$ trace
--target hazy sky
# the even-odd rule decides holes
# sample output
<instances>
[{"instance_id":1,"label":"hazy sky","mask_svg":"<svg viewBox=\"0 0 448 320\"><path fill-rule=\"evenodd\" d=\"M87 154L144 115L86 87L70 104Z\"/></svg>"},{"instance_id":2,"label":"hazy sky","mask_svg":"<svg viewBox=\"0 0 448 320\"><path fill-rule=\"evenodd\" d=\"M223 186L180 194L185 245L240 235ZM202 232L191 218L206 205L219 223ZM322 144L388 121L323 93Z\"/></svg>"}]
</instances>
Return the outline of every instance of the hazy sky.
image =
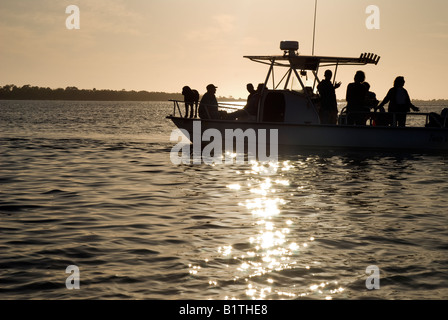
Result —
<instances>
[{"instance_id":1,"label":"hazy sky","mask_svg":"<svg viewBox=\"0 0 448 320\"><path fill-rule=\"evenodd\" d=\"M13 84L20 86L28 84L53 88L71 86L86 89L142 90L153 91L180 92L183 85L189 85L204 94L206 84L213 83L218 86L217 95L246 98L245 85L249 82L256 84L264 81L267 68L243 58L244 55L259 55L280 54L279 45L281 40L299 40L301 54L311 54L314 7L314 0L78 0L0 0L0 85ZM373 90L382 99L396 76L401 75L406 79L406 87L413 99L435 99L448 98L448 69L446 59L448 55L448 0L318 0L317 13L315 55L358 57L363 52L374 52L382 57L378 66L362 67ZM338 98L344 98L346 87L359 67L347 67L338 69L338 80L344 83L337 91ZM66 28L66 6L74 4L80 8L80 30ZM380 30L368 30L365 23L369 15L366 11L368 5L376 5L380 10Z\"/></svg>"}]
</instances>

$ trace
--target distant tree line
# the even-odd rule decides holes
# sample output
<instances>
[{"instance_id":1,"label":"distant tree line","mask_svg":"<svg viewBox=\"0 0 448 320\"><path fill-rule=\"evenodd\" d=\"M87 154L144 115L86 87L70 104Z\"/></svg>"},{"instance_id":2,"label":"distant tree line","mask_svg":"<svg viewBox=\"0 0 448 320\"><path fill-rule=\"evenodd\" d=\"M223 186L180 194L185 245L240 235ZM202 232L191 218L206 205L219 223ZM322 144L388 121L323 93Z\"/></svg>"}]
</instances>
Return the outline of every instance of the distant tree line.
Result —
<instances>
[{"instance_id":1,"label":"distant tree line","mask_svg":"<svg viewBox=\"0 0 448 320\"><path fill-rule=\"evenodd\" d=\"M12 85L6 85L0 88L0 99L7 100L81 100L104 101L163 101L173 99L183 100L183 96L179 93L152 92L144 91L127 91L123 89L121 91L102 89L103 90L91 89L79 89L76 87L70 87L53 89L46 87L41 87L26 85L19 87Z\"/></svg>"},{"instance_id":2,"label":"distant tree line","mask_svg":"<svg viewBox=\"0 0 448 320\"><path fill-rule=\"evenodd\" d=\"M52 89L48 87L40 87L28 85L25 85L21 87L12 84L0 87L0 100L69 100L92 101L166 101L171 99L176 100L183 100L183 95L179 93L154 92L142 91L111 90L105 89L97 90L96 88L90 89L79 89L76 87L71 87ZM218 100L227 101L242 100L240 99L235 99L232 97L218 97Z\"/></svg>"}]
</instances>

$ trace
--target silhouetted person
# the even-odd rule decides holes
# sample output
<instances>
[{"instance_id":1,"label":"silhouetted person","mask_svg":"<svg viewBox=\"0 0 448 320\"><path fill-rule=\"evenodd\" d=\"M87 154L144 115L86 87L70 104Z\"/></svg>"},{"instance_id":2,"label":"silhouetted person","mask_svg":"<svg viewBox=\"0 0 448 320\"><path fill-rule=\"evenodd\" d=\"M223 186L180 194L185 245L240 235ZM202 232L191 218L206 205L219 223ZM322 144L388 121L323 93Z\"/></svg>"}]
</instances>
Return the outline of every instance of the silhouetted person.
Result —
<instances>
[{"instance_id":1,"label":"silhouetted person","mask_svg":"<svg viewBox=\"0 0 448 320\"><path fill-rule=\"evenodd\" d=\"M247 91L249 92L249 97L248 95L247 101L248 101L252 98L255 93L256 95L256 91L252 83L248 83L246 86Z\"/></svg>"},{"instance_id":2,"label":"silhouetted person","mask_svg":"<svg viewBox=\"0 0 448 320\"><path fill-rule=\"evenodd\" d=\"M197 117L199 98L199 94L197 90L192 89L188 86L184 86L182 90L182 95L184 96L185 110L185 118L195 118ZM189 114L189 109L190 111L190 117Z\"/></svg>"},{"instance_id":3,"label":"silhouetted person","mask_svg":"<svg viewBox=\"0 0 448 320\"><path fill-rule=\"evenodd\" d=\"M320 120L322 124L336 124L338 111L337 106L337 102L336 98L335 89L339 88L341 84L340 82L334 85L333 85L331 81L332 75L332 70L326 70L324 74L325 79L320 82L317 87L318 91L319 91L321 107L320 106L319 114Z\"/></svg>"},{"instance_id":4,"label":"silhouetted person","mask_svg":"<svg viewBox=\"0 0 448 320\"><path fill-rule=\"evenodd\" d=\"M255 93L249 97L248 101L244 109L246 110L249 115L256 118L258 114L258 108L260 99L262 94L265 89L265 87L264 83L260 83L257 87L257 89Z\"/></svg>"},{"instance_id":5,"label":"silhouetted person","mask_svg":"<svg viewBox=\"0 0 448 320\"><path fill-rule=\"evenodd\" d=\"M347 120L348 124L365 125L366 119L366 115L359 112L364 112L369 111L364 107L367 90L363 83L365 80L365 75L363 71L357 71L354 77L354 82L349 84L347 87L346 97L347 105L346 109L348 114L348 118ZM357 114L349 114L352 112L358 112Z\"/></svg>"},{"instance_id":6,"label":"silhouetted person","mask_svg":"<svg viewBox=\"0 0 448 320\"><path fill-rule=\"evenodd\" d=\"M364 105L370 109L377 109L377 108L379 101L377 100L376 95L374 92L370 91L370 84L367 82L363 82L363 84L366 88L367 90L365 98L365 102Z\"/></svg>"},{"instance_id":7,"label":"silhouetted person","mask_svg":"<svg viewBox=\"0 0 448 320\"><path fill-rule=\"evenodd\" d=\"M256 91L252 84L247 84L247 90L249 91L249 95L247 99L247 102L244 108L228 114L225 119L235 120L233 119L246 120L256 120L257 115L258 111L258 104L260 97L260 95L264 88L264 84L259 84Z\"/></svg>"},{"instance_id":8,"label":"silhouetted person","mask_svg":"<svg viewBox=\"0 0 448 320\"><path fill-rule=\"evenodd\" d=\"M218 107L218 103L216 97L215 98L216 89L217 87L212 84L210 84L206 86L207 91L203 96L200 102L199 109L199 117L202 119L219 119Z\"/></svg>"},{"instance_id":9,"label":"silhouetted person","mask_svg":"<svg viewBox=\"0 0 448 320\"><path fill-rule=\"evenodd\" d=\"M397 125L403 127L406 125L406 113L411 110L418 111L420 109L412 104L408 92L404 87L405 81L403 76L399 76L395 79L393 88L390 89L385 97L378 107L380 108L389 102L388 111L390 113L400 112L395 115L395 123L393 120L391 125L395 126Z\"/></svg>"},{"instance_id":10,"label":"silhouetted person","mask_svg":"<svg viewBox=\"0 0 448 320\"><path fill-rule=\"evenodd\" d=\"M385 109L383 107L379 108L378 109L378 104L379 102L376 97L376 95L374 92L370 91L370 84L367 82L363 82L363 85L366 87L367 91L364 104L366 108L368 108L370 112L374 111L373 115L371 112L372 125L377 126L384 126L388 125L389 121L388 115L385 113Z\"/></svg>"}]
</instances>

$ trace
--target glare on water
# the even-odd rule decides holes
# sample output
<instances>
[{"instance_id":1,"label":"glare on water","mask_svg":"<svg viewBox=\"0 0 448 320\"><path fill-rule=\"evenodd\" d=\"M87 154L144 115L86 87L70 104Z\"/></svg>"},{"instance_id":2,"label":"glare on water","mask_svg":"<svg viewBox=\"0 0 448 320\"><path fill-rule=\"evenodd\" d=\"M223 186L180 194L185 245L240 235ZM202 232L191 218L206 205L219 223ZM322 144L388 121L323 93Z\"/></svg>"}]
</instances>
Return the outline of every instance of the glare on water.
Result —
<instances>
[{"instance_id":1,"label":"glare on water","mask_svg":"<svg viewBox=\"0 0 448 320\"><path fill-rule=\"evenodd\" d=\"M287 201L280 196L276 189L289 186L289 180L283 175L295 167L290 161L263 163L252 161L249 169L242 172L238 171L234 174L244 175L245 179L243 183L232 183L227 185L228 189L236 192L240 195L245 194L249 198L237 204L252 215L252 229L248 230L246 240L249 245L245 249L236 250L230 245L218 247L214 254L205 259L207 263L204 268L190 265L190 274L197 275L202 271L207 272L208 265L212 264L214 259L226 259L230 261L226 269L228 279L232 279L234 285L242 288L243 295L239 292L233 296L225 296L226 299L288 299L296 297L303 297L316 294L321 295L326 299L331 299L336 295L343 292L344 288L338 285L337 281L306 284L286 286L285 285L277 286L275 273L280 273L285 270L293 270L301 269L309 271L310 267L302 261L303 253L312 251L315 237L291 233L295 222L288 218L282 216L282 207ZM207 282L212 288L220 285L219 281L212 278Z\"/></svg>"}]
</instances>

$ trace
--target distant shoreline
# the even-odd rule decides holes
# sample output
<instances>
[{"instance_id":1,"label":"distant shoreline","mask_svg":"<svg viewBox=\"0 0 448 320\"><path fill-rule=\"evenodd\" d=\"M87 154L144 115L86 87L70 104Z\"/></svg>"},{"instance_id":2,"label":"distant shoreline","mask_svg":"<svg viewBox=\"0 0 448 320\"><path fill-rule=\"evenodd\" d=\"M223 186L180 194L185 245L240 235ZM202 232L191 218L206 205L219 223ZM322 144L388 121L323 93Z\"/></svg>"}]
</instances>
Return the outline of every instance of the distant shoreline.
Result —
<instances>
[{"instance_id":1,"label":"distant shoreline","mask_svg":"<svg viewBox=\"0 0 448 320\"><path fill-rule=\"evenodd\" d=\"M43 100L76 101L156 101L179 100L183 101L183 95L180 93L155 92L141 91L136 91L100 89L79 89L76 87L71 87L52 89L48 87L41 87L26 85L19 87L12 85L6 85L0 88L0 100ZM232 97L218 97L218 100L225 101L244 101L244 99L236 99Z\"/></svg>"}]
</instances>

